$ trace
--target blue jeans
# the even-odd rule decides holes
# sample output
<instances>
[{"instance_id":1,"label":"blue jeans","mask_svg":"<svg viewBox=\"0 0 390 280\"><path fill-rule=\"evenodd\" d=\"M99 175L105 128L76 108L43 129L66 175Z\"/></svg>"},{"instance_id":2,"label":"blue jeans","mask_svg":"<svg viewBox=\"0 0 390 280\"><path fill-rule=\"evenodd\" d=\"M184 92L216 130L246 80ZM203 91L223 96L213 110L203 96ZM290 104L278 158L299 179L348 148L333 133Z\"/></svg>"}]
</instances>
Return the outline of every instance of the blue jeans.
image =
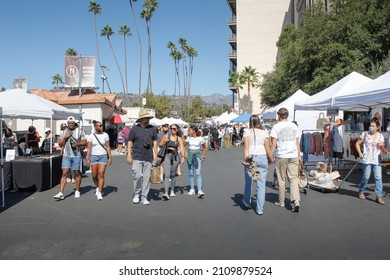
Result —
<instances>
[{"instance_id":1,"label":"blue jeans","mask_svg":"<svg viewBox=\"0 0 390 280\"><path fill-rule=\"evenodd\" d=\"M266 155L254 155L253 158L260 173L260 179L256 181L257 187L257 197L256 212L263 212L263 209L265 201L265 189L266 179L268 168L268 163ZM250 204L251 198L251 193L252 179L249 175L247 170L244 166L245 180L245 184L244 195L243 199L245 203Z\"/></svg>"},{"instance_id":2,"label":"blue jeans","mask_svg":"<svg viewBox=\"0 0 390 280\"><path fill-rule=\"evenodd\" d=\"M377 197L381 197L382 195L382 191L383 187L382 182L382 167L378 165L372 164L362 164L363 168L363 176L360 185L360 192L364 192L366 188L367 184L368 181L371 175L371 170L372 170L374 174L375 184L375 192Z\"/></svg>"},{"instance_id":3,"label":"blue jeans","mask_svg":"<svg viewBox=\"0 0 390 280\"><path fill-rule=\"evenodd\" d=\"M191 190L194 190L194 168L197 179L198 192L202 189L202 185L201 170L201 161L197 156L198 165L198 169L197 167L196 170L193 166L193 164L188 163L189 181Z\"/></svg>"}]
</instances>

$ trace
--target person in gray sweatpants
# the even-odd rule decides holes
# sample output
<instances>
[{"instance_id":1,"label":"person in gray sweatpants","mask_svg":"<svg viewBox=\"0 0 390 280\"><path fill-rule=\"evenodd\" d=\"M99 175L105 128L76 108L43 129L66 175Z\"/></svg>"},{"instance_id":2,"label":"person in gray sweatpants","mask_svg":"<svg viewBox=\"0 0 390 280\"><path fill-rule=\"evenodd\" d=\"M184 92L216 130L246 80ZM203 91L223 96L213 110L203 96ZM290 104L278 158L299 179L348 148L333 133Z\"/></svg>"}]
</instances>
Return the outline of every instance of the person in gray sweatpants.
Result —
<instances>
[{"instance_id":1,"label":"person in gray sweatpants","mask_svg":"<svg viewBox=\"0 0 390 280\"><path fill-rule=\"evenodd\" d=\"M150 115L146 109L142 109L139 113L139 118L136 122L139 124L133 126L130 131L128 144L127 147L128 151L127 162L132 165L133 180L134 190L133 203L137 204L141 201L142 205L149 205L149 201L147 199L150 187L150 176L152 164L153 162L157 162L157 137L155 128L149 124L149 120L154 117Z\"/></svg>"}]
</instances>

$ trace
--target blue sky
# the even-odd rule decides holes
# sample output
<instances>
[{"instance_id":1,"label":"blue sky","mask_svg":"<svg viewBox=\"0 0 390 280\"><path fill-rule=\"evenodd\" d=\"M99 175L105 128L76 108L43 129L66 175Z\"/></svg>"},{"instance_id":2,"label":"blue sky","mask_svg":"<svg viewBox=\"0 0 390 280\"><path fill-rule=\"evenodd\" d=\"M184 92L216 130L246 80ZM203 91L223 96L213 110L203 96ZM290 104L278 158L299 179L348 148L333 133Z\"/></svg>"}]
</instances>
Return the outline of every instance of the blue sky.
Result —
<instances>
[{"instance_id":1,"label":"blue sky","mask_svg":"<svg viewBox=\"0 0 390 280\"><path fill-rule=\"evenodd\" d=\"M81 55L96 56L96 49L93 19L93 14L88 12L89 1L84 0L51 1L47 0L19 1L0 1L0 33L1 39L0 50L0 87L12 88L14 78L23 77L28 79L28 88L53 88L51 77L58 73L64 78L64 54L67 48L75 48ZM153 90L155 94L172 94L174 90L174 66L167 47L168 40L177 44L179 37L187 38L187 43L198 51L198 56L195 60L191 93L195 95L207 95L215 93L229 94L227 81L228 77L229 65L227 56L230 49L227 40L230 32L226 22L231 13L225 0L159 0L159 9L153 14L151 35L152 45L152 74ZM121 67L124 74L124 51L122 36L116 34L122 24L129 26L133 35L127 40L129 92L138 93L139 49L137 36L128 0L97 0L102 8L102 14L97 17L98 33L108 23L116 33L111 40ZM107 39L99 36L99 42L102 63L111 69L106 73L109 77L110 85L113 92L121 92L122 88L119 76ZM139 17L138 22L142 38L143 50L143 74L142 89L146 89L147 77L147 37L145 21ZM143 0L138 0L134 5L137 16L141 13ZM95 84L101 88L100 70L97 65Z\"/></svg>"}]
</instances>

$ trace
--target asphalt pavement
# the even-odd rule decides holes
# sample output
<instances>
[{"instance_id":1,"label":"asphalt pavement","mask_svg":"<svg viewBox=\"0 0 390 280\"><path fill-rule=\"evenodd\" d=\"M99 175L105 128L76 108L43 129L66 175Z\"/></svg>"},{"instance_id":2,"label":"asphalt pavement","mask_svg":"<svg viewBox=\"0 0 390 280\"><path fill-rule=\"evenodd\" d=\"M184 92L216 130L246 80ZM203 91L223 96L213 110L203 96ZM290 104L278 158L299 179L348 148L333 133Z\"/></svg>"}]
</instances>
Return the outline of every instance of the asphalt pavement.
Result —
<instances>
[{"instance_id":1,"label":"asphalt pavement","mask_svg":"<svg viewBox=\"0 0 390 280\"><path fill-rule=\"evenodd\" d=\"M83 177L80 200L74 198L74 185L68 183L65 189L65 200L57 201L52 198L59 190L59 186L43 192L25 191L6 193L6 208L0 208L0 259L15 260L47 259L54 260L88 259L97 260L111 259L164 260L168 259L189 260L236 260L255 259L329 260L390 259L390 195L384 198L386 205L376 204L372 178L367 189L367 199L363 201L357 198L361 170L354 171L339 193L309 189L307 195L301 194L301 213L291 213L291 206L287 203L285 209L274 205L278 191L269 187L273 174L273 166L269 167L264 215L257 215L253 209L246 209L241 203L244 185L244 176L242 164L243 147L209 151L202 168L204 199L199 199L195 196L188 196L188 175L186 165L182 166L183 174L177 181L176 196L167 201L161 200L164 184L151 184L150 205L132 204L133 192L131 166L127 164L125 155L114 155L114 162L106 171L106 186L103 192L103 200L98 202L93 191L90 173ZM390 176L384 173L384 192L390 191ZM350 166L340 173L345 176ZM255 199L255 186L251 195Z\"/></svg>"}]
</instances>

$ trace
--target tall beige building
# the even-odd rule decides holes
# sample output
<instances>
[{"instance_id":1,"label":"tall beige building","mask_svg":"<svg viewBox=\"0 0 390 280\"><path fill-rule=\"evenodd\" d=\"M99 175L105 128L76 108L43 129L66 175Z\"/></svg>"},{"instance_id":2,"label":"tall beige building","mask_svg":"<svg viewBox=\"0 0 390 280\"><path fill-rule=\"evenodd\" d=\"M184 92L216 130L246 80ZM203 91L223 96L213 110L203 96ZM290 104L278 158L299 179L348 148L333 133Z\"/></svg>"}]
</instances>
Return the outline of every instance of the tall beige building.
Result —
<instances>
[{"instance_id":1,"label":"tall beige building","mask_svg":"<svg viewBox=\"0 0 390 280\"><path fill-rule=\"evenodd\" d=\"M298 27L301 22L304 9L311 6L315 0L226 0L233 15L228 19L228 25L231 30L231 36L227 39L232 49L229 54L230 66L230 72L240 72L246 67L251 66L255 68L261 79L262 75L272 70L278 58L278 50L276 44L284 26L293 23ZM249 97L247 85L243 85L243 88L239 90L240 96L238 103L240 113L260 113L263 111L261 101L260 89L256 87L251 87ZM236 89L230 88L235 93Z\"/></svg>"}]
</instances>

